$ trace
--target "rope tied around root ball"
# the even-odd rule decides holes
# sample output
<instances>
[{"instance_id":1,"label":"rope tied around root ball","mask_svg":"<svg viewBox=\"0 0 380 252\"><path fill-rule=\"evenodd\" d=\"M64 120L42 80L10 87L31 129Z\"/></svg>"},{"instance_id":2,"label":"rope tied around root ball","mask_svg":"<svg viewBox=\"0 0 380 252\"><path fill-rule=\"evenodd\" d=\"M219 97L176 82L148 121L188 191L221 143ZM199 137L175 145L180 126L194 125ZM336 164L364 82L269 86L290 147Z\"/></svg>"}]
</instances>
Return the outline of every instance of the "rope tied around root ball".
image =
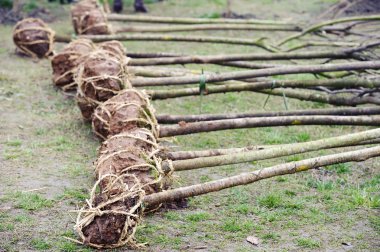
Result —
<instances>
[{"instance_id":1,"label":"rope tied around root ball","mask_svg":"<svg viewBox=\"0 0 380 252\"><path fill-rule=\"evenodd\" d=\"M27 18L18 22L15 26L13 30L13 40L16 45L24 54L29 56L33 58L41 58L51 56L53 53L53 49L55 32L46 25L41 19L35 18Z\"/></svg>"},{"instance_id":2,"label":"rope tied around root ball","mask_svg":"<svg viewBox=\"0 0 380 252\"><path fill-rule=\"evenodd\" d=\"M75 82L78 84L77 101L83 116L86 120L90 120L94 109L103 102L106 101L117 94L123 89L132 87L128 80L128 76L127 65L130 58L124 57L115 57L114 54L104 50L100 49L90 53L78 68L74 78Z\"/></svg>"},{"instance_id":3,"label":"rope tied around root ball","mask_svg":"<svg viewBox=\"0 0 380 252\"><path fill-rule=\"evenodd\" d=\"M94 35L108 34L112 34L112 30L110 25L108 24L106 15L104 11L97 1L88 0L86 1L82 1L77 4L72 6L71 10L72 22L74 27L75 33L81 35L81 34Z\"/></svg>"},{"instance_id":4,"label":"rope tied around root ball","mask_svg":"<svg viewBox=\"0 0 380 252\"><path fill-rule=\"evenodd\" d=\"M126 89L107 101L100 105L95 111L92 118L93 132L99 137L104 140L110 135L118 134L126 130L137 127L144 128L148 128L152 133L155 139L157 139L159 135L159 125L154 115L155 111L147 95L142 91L135 89Z\"/></svg>"},{"instance_id":5,"label":"rope tied around root ball","mask_svg":"<svg viewBox=\"0 0 380 252\"><path fill-rule=\"evenodd\" d=\"M78 39L69 43L63 50L63 51L57 54L52 58L51 63L53 70L53 80L56 86L60 88L64 91L75 90L77 85L74 79L74 74L77 70L77 67L86 59L87 55L96 49L95 45L92 41L85 39Z\"/></svg>"},{"instance_id":6,"label":"rope tied around root ball","mask_svg":"<svg viewBox=\"0 0 380 252\"><path fill-rule=\"evenodd\" d=\"M97 180L90 193L90 199L86 201L87 205L78 211L77 219L74 228L78 234L81 240L76 242L98 248L114 248L126 245L132 248L139 248L143 245L137 243L134 237L138 224L141 222L143 209L142 199L146 195L139 180L134 174L124 174L119 176L112 174L107 174ZM94 223L102 223L96 220L104 217L114 218L112 224L116 224L120 226L119 237L114 238L111 244L104 243L100 242L96 243L93 241L92 237L88 235L88 232ZM96 192L101 182L106 179L110 182L101 193L97 194ZM127 183L123 183L126 178L134 181L133 186L130 187ZM105 198L106 200L97 205L98 198Z\"/></svg>"},{"instance_id":7,"label":"rope tied around root ball","mask_svg":"<svg viewBox=\"0 0 380 252\"><path fill-rule=\"evenodd\" d=\"M161 167L162 160L156 155L159 151L157 142L152 133L148 129L136 128L135 129L112 136L103 143L99 150L100 155L95 165L95 169L98 179L91 191L90 199L86 201L87 205L78 211L78 215L75 229L78 233L81 239L78 243L89 245L96 248L113 248L127 245L133 248L139 248L143 244L137 244L134 238L137 226L140 222L144 213L154 211L161 207L161 204L150 206L146 209L142 201L143 197L150 194L162 191L168 187L167 173L165 175ZM112 230L112 232L107 232L107 230Z\"/></svg>"}]
</instances>

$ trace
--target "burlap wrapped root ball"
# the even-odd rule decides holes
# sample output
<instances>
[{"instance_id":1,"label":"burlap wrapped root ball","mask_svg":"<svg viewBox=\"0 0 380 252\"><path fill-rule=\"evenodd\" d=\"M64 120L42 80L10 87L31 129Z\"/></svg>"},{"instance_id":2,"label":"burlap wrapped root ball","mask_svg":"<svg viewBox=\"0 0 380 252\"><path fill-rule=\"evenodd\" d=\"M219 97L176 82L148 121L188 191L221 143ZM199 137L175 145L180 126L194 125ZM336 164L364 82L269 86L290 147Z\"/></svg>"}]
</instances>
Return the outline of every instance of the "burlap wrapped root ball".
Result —
<instances>
[{"instance_id":1,"label":"burlap wrapped root ball","mask_svg":"<svg viewBox=\"0 0 380 252\"><path fill-rule=\"evenodd\" d=\"M99 49L89 54L78 68L75 77L75 81L78 85L77 98L77 102L80 109L85 120L90 120L93 112L96 107L103 102L111 98L121 90L127 87L130 87L127 77L126 65L126 61L110 55L110 53L104 50Z\"/></svg>"},{"instance_id":2,"label":"burlap wrapped root ball","mask_svg":"<svg viewBox=\"0 0 380 252\"><path fill-rule=\"evenodd\" d=\"M161 168L161 161L156 155L158 151L155 138L149 130L138 128L133 129L111 137L104 142L99 151L100 155L95 164L98 181L94 188L99 186L100 192L95 195L95 188L92 192L90 201L86 208L81 211L76 225L76 229L84 243L96 247L108 248L121 246L127 244L132 247L136 245L134 238L134 233L144 211L151 211L156 209L160 206L152 206L148 209L144 208L142 204L142 196L162 191L167 186L167 182Z\"/></svg>"},{"instance_id":3,"label":"burlap wrapped root ball","mask_svg":"<svg viewBox=\"0 0 380 252\"><path fill-rule=\"evenodd\" d=\"M74 27L75 33L81 35L83 34L92 35L111 34L111 28L107 22L107 18L103 10L101 5L96 1L92 0L84 0L76 4L71 7L71 12L72 22Z\"/></svg>"},{"instance_id":4,"label":"burlap wrapped root ball","mask_svg":"<svg viewBox=\"0 0 380 252\"><path fill-rule=\"evenodd\" d=\"M63 50L63 51L55 55L52 59L51 63L53 71L53 81L56 86L66 91L72 90L76 90L77 86L74 80L74 74L77 68L85 59L87 55L95 50L95 45L92 41L85 39L77 39L68 44Z\"/></svg>"},{"instance_id":5,"label":"burlap wrapped root ball","mask_svg":"<svg viewBox=\"0 0 380 252\"><path fill-rule=\"evenodd\" d=\"M146 128L152 131L155 137L158 137L158 124L154 115L154 110L150 103L147 95L143 92L136 89L127 89L122 91L117 95L100 105L95 111L92 118L92 122L94 133L102 139L106 139L109 135L113 135L135 128L135 127Z\"/></svg>"},{"instance_id":6,"label":"burlap wrapped root ball","mask_svg":"<svg viewBox=\"0 0 380 252\"><path fill-rule=\"evenodd\" d=\"M54 38L55 34L53 30L48 27L41 19L33 18L28 18L22 20L16 24L13 30L13 40L18 49L23 53L31 57L40 58L47 57L53 54Z\"/></svg>"},{"instance_id":7,"label":"burlap wrapped root ball","mask_svg":"<svg viewBox=\"0 0 380 252\"><path fill-rule=\"evenodd\" d=\"M107 51L112 55L121 59L124 59L125 61L127 51L125 47L120 41L112 40L110 41L108 41L100 43L97 45L98 47L99 48Z\"/></svg>"}]
</instances>

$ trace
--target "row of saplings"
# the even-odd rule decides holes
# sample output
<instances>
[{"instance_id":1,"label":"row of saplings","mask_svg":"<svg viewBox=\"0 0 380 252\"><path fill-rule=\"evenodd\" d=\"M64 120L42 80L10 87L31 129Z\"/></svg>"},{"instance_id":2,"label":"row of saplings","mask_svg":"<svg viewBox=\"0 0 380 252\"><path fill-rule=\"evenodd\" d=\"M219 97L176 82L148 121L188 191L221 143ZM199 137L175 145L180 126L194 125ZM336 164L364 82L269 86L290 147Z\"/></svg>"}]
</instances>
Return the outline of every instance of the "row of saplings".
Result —
<instances>
[{"instance_id":1,"label":"row of saplings","mask_svg":"<svg viewBox=\"0 0 380 252\"><path fill-rule=\"evenodd\" d=\"M83 116L86 120L92 120L93 129L97 136L104 140L99 150L95 168L97 176L97 181L91 193L91 197L86 207L80 210L76 227L83 243L99 248L116 247L126 244L132 247L138 246L134 240L134 234L143 212L156 210L165 202L199 194L201 193L193 188L185 194L160 198L146 198L146 196L165 191L170 185L170 175L176 168L170 160L162 160L165 156L158 145L159 129L149 98L145 93L132 87L128 79L126 50L120 42L114 41L107 42L96 45L87 40L80 39L72 42L60 53L56 54L52 59L53 75L55 84L65 90L77 89L77 101ZM249 180L238 181L232 184L224 182L217 187L211 187L210 191L215 191L231 186L253 182L263 178L283 174L276 171L266 174L251 176ZM301 163L299 171L294 165L285 167L284 174L301 171L319 166L321 164L313 160L313 165L307 166ZM355 140L351 140L344 142L347 144L380 136L379 129L367 134L360 133ZM347 160L364 159L366 155L358 152L359 156L346 156ZM330 162L341 162L345 159L334 159L326 160ZM331 141L329 147L344 143ZM373 150L372 155L379 154L379 148ZM267 151L265 155L270 156L275 152ZM196 168L195 161L189 161ZM256 153L264 158L264 154ZM95 193L98 186L99 192Z\"/></svg>"},{"instance_id":2,"label":"row of saplings","mask_svg":"<svg viewBox=\"0 0 380 252\"><path fill-rule=\"evenodd\" d=\"M132 247L137 246L134 240L134 234L143 212L157 210L163 203L243 184L274 176L293 173L339 162L363 160L380 155L380 147L327 156L281 165L204 184L165 191L170 187L170 176L174 170L190 169L256 160L326 148L345 146L380 137L380 129L362 132L340 137L321 140L292 146L285 149L274 148L255 152L240 153L228 158L222 156L218 159L207 159L206 164L200 164L200 159L180 162L167 160L158 143L160 132L149 98L145 93L132 87L129 81L127 65L129 60L126 56L126 50L120 42L111 41L95 45L91 41L82 39L71 42L59 53L54 55L50 47L52 43L40 43L46 40L46 30L41 28L41 40L36 39L18 45L26 51L45 50L52 56L53 80L56 85L66 91L77 90L77 102L85 120L92 122L94 132L103 140L95 165L97 180L85 207L79 211L76 227L82 243L99 248L117 247L127 244ZM16 29L15 37L27 34L22 32L32 24L28 23L26 27Z\"/></svg>"}]
</instances>

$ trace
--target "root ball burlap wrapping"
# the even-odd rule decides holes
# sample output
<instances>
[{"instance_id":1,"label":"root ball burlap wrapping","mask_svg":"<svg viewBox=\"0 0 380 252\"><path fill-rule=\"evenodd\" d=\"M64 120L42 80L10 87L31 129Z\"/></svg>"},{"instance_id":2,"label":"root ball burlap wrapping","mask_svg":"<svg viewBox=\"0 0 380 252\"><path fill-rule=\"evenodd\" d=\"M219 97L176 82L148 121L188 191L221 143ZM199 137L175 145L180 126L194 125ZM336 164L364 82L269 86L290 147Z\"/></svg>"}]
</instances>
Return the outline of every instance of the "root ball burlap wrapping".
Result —
<instances>
[{"instance_id":1,"label":"root ball burlap wrapping","mask_svg":"<svg viewBox=\"0 0 380 252\"><path fill-rule=\"evenodd\" d=\"M74 27L75 33L80 35L83 34L91 35L112 34L111 29L107 22L106 16L102 8L97 1L93 0L84 0L72 6L71 11L72 22Z\"/></svg>"},{"instance_id":2,"label":"root ball burlap wrapping","mask_svg":"<svg viewBox=\"0 0 380 252\"><path fill-rule=\"evenodd\" d=\"M161 191L166 188L164 176L161 167L161 161L156 155L158 152L157 143L152 133L146 129L136 128L108 138L99 149L99 157L95 164L98 180L93 189L87 206L81 210L77 220L76 229L81 237L83 243L100 248L109 248L121 246L127 244L135 248L134 233L144 211L151 211L156 209L160 206L150 206L150 209L144 209L142 202L142 196ZM100 187L100 192L96 194L96 187Z\"/></svg>"},{"instance_id":3,"label":"root ball burlap wrapping","mask_svg":"<svg viewBox=\"0 0 380 252\"><path fill-rule=\"evenodd\" d=\"M114 135L137 127L146 128L152 131L155 137L157 137L158 125L154 115L154 110L150 104L149 100L146 94L136 89L127 89L100 105L95 111L92 118L92 122L94 133L102 139L106 139L110 135Z\"/></svg>"},{"instance_id":4,"label":"root ball burlap wrapping","mask_svg":"<svg viewBox=\"0 0 380 252\"><path fill-rule=\"evenodd\" d=\"M75 80L78 86L77 101L79 107L85 120L90 120L93 112L96 107L103 102L111 98L121 90L131 85L128 83L126 67L128 58L120 59L113 56L107 51L99 49L89 54L78 68L75 76Z\"/></svg>"},{"instance_id":5,"label":"root ball burlap wrapping","mask_svg":"<svg viewBox=\"0 0 380 252\"><path fill-rule=\"evenodd\" d=\"M46 57L50 56L53 52L54 38L55 34L41 19L33 18L28 18L22 20L15 25L13 32L13 40L16 46L25 54L31 57L40 58Z\"/></svg>"},{"instance_id":6,"label":"root ball burlap wrapping","mask_svg":"<svg viewBox=\"0 0 380 252\"><path fill-rule=\"evenodd\" d=\"M109 52L116 57L120 58L121 59L125 58L126 56L127 51L123 44L119 41L113 40L109 41L103 42L99 44L98 43L98 47Z\"/></svg>"},{"instance_id":7,"label":"root ball burlap wrapping","mask_svg":"<svg viewBox=\"0 0 380 252\"><path fill-rule=\"evenodd\" d=\"M95 45L90 40L84 39L77 39L68 44L63 50L63 51L55 55L52 59L51 63L53 71L53 81L57 87L61 88L65 91L71 90L75 90L77 88L74 79L74 74L78 66L84 61L86 56L90 53L95 50Z\"/></svg>"}]
</instances>

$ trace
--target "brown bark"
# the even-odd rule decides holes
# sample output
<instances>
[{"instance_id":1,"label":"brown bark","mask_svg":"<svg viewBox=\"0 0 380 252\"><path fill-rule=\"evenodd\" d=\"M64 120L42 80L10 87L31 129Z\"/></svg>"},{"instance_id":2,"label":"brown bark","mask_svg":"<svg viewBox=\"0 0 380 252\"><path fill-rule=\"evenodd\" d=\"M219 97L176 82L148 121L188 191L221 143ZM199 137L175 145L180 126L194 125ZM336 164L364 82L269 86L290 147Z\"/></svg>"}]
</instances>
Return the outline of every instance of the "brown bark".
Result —
<instances>
[{"instance_id":1,"label":"brown bark","mask_svg":"<svg viewBox=\"0 0 380 252\"><path fill-rule=\"evenodd\" d=\"M281 96L283 97L284 95L289 98L293 98L298 99L304 101L310 101L314 102L327 103L332 105L341 106L354 106L366 104L373 104L380 105L380 99L375 97L369 96L340 96L333 94L332 95L320 92L307 91L303 91L291 89L283 88L277 88L279 89L265 90L257 90L256 92L270 95Z\"/></svg>"},{"instance_id":2,"label":"brown bark","mask_svg":"<svg viewBox=\"0 0 380 252\"><path fill-rule=\"evenodd\" d=\"M380 116L318 116L294 116L272 117L250 118L244 118L210 121L196 122L170 126L161 126L159 136L164 137L183 135L205 132L233 129L264 127L289 126L312 125L343 125L378 126L380 125Z\"/></svg>"},{"instance_id":3,"label":"brown bark","mask_svg":"<svg viewBox=\"0 0 380 252\"><path fill-rule=\"evenodd\" d=\"M256 150L256 151L273 148L286 147L291 147L295 144L284 144L280 145L256 145L248 146L240 148L215 149L204 150L188 151L174 151L162 154L164 157L171 160L182 160L199 158L234 154L242 152L246 152ZM354 143L350 143L349 146L360 146L365 145L380 144L380 139L375 139L352 144ZM333 148L347 147L346 143L341 145L332 147Z\"/></svg>"},{"instance_id":4,"label":"brown bark","mask_svg":"<svg viewBox=\"0 0 380 252\"><path fill-rule=\"evenodd\" d=\"M167 17L147 16L127 15L111 14L107 16L109 21L130 21L135 22L158 23L162 23L185 24L213 24L211 23L218 24L253 24L268 25L291 26L295 26L287 22L270 20L246 19L227 19L221 18L217 19L205 18L195 18Z\"/></svg>"},{"instance_id":5,"label":"brown bark","mask_svg":"<svg viewBox=\"0 0 380 252\"><path fill-rule=\"evenodd\" d=\"M162 32L165 33L172 32L193 31L216 30L239 30L270 31L300 31L299 27L283 26L264 25L236 24L196 24L194 25L186 25L156 26L158 25L150 26L117 26L115 33L122 33L139 32L143 33L147 32L152 33L158 33Z\"/></svg>"},{"instance_id":6,"label":"brown bark","mask_svg":"<svg viewBox=\"0 0 380 252\"><path fill-rule=\"evenodd\" d=\"M362 87L367 88L376 88L380 87L380 80L376 80L372 81L354 78L355 79L332 79L328 80L324 79L316 80L273 80L247 83L236 81L229 81L232 83L226 84L222 84L214 86L208 86L206 95L210 94L231 92L254 91L266 89L274 89L282 87L291 88L311 88L319 86L338 88L358 88ZM152 90L148 91L149 95L154 99L164 99L200 95L199 88L183 88L181 89L157 90ZM136 79L131 81L133 83L137 82L141 79ZM182 74L183 77L186 74ZM181 77L179 74L177 77Z\"/></svg>"},{"instance_id":7,"label":"brown bark","mask_svg":"<svg viewBox=\"0 0 380 252\"><path fill-rule=\"evenodd\" d=\"M249 184L260 180L278 176L300 172L320 167L339 163L364 161L371 158L380 156L380 146L353 151L307 159L300 161L282 164L262 169L255 171L205 183L183 187L145 196L143 202L148 205L155 205L164 202L168 202L176 200L200 195L225 189L236 186Z\"/></svg>"},{"instance_id":8,"label":"brown bark","mask_svg":"<svg viewBox=\"0 0 380 252\"><path fill-rule=\"evenodd\" d=\"M161 124L174 124L178 123L182 121L187 122L207 121L214 120L220 120L242 118L272 117L289 116L295 116L318 115L334 115L345 116L368 115L380 115L380 107L363 107L361 108L339 108L325 109L299 110L289 111L267 112L255 112L223 114L212 114L190 115L156 115L157 121Z\"/></svg>"},{"instance_id":9,"label":"brown bark","mask_svg":"<svg viewBox=\"0 0 380 252\"><path fill-rule=\"evenodd\" d=\"M361 70L372 69L380 69L380 61L367 61L363 62L345 63L334 64L314 65L292 66L280 67L264 69L240 71L224 73L205 74L205 83L219 82L229 80L237 80L278 75L306 73L317 73L341 71ZM200 82L200 76L190 76L188 77L178 77L170 78L172 77L156 78L148 78L136 80L131 80L133 86L137 87L146 86L163 86L172 85L195 84Z\"/></svg>"},{"instance_id":10,"label":"brown bark","mask_svg":"<svg viewBox=\"0 0 380 252\"><path fill-rule=\"evenodd\" d=\"M128 41L179 41L186 42L209 43L214 43L231 44L244 45L255 46L263 49L269 52L275 52L276 50L263 44L261 41L250 39L232 38L222 37L200 36L173 35L160 34L115 34L111 35L87 35L79 36L85 38L90 39L94 42L102 42L111 40Z\"/></svg>"}]
</instances>

